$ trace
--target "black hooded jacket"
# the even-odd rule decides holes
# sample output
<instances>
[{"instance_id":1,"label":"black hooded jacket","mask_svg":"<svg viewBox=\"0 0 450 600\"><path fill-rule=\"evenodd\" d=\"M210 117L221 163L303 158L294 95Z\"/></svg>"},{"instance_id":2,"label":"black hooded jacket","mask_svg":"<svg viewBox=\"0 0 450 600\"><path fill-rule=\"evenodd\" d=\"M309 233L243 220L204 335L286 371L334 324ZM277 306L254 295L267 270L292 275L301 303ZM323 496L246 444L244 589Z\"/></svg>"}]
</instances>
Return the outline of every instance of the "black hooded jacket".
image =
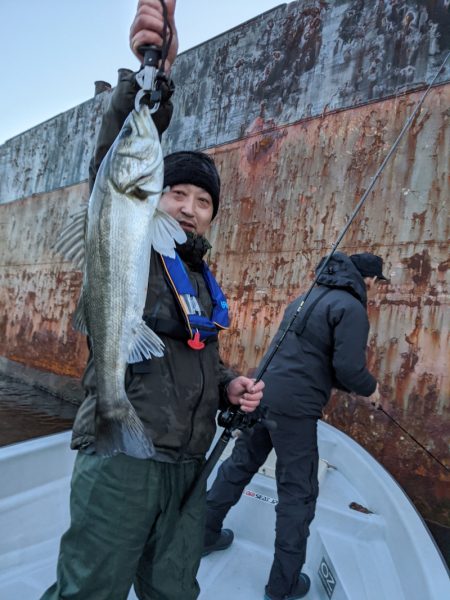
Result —
<instances>
[{"instance_id":1,"label":"black hooded jacket","mask_svg":"<svg viewBox=\"0 0 450 600\"><path fill-rule=\"evenodd\" d=\"M276 353L263 377L266 386L262 403L275 413L296 417L321 417L323 408L328 401L333 387L365 396L371 395L376 390L376 380L366 368L366 350L369 328L366 306L366 288L363 278L350 259L344 253L335 253L309 297ZM302 295L287 307L279 329L270 346L268 354L282 335L303 298ZM308 309L321 296L305 322Z\"/></svg>"}]
</instances>

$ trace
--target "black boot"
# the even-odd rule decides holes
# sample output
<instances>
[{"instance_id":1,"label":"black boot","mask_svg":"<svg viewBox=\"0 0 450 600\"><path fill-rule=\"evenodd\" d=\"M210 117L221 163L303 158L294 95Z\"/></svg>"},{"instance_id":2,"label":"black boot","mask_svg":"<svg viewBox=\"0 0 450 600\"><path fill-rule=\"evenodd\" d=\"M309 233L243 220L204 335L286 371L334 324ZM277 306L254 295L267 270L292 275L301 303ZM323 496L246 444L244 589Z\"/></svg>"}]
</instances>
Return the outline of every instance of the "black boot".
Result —
<instances>
[{"instance_id":1,"label":"black boot","mask_svg":"<svg viewBox=\"0 0 450 600\"><path fill-rule=\"evenodd\" d=\"M304 597L308 592L310 588L311 583L309 578L305 573L300 573L298 580L293 590L289 593L285 595L281 596L277 595L270 591L266 585L264 600L298 600Z\"/></svg>"},{"instance_id":2,"label":"black boot","mask_svg":"<svg viewBox=\"0 0 450 600\"><path fill-rule=\"evenodd\" d=\"M219 535L214 538L212 542L211 536L207 535L205 537L204 550L203 548L202 557L203 557L213 552L227 549L232 543L234 538L234 534L232 530L228 529L222 529Z\"/></svg>"}]
</instances>

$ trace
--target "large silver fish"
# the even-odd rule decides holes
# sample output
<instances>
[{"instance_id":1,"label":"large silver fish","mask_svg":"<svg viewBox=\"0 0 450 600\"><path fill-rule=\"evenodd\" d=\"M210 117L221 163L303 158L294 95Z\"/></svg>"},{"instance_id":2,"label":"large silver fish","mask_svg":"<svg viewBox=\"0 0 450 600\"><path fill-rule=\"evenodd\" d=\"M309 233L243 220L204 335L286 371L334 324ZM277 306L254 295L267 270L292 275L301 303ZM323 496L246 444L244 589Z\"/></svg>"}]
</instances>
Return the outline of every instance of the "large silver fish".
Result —
<instances>
[{"instance_id":1,"label":"large silver fish","mask_svg":"<svg viewBox=\"0 0 450 600\"><path fill-rule=\"evenodd\" d=\"M79 215L63 233L56 247L66 255L83 264L83 286L74 319L75 327L90 336L97 382L97 411L96 452L107 457L121 452L139 458L147 458L154 454L153 442L146 436L143 425L127 397L125 387L125 373L127 364L163 354L164 346L161 340L145 323L142 318L146 298L152 246L159 253L174 256L175 241L182 244L187 238L176 220L157 208L163 185L163 156L158 134L148 109L144 104L138 113L134 109L127 118L117 138L101 163L88 205L87 220Z\"/></svg>"}]
</instances>

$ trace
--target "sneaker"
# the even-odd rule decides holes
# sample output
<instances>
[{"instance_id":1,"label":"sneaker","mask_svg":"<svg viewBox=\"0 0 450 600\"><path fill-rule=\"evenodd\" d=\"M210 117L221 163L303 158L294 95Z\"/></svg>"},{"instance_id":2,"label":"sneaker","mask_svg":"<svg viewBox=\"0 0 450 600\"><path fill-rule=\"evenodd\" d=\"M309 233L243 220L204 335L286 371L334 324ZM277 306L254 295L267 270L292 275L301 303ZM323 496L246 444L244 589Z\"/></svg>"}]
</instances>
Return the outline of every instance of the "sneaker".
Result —
<instances>
[{"instance_id":1,"label":"sneaker","mask_svg":"<svg viewBox=\"0 0 450 600\"><path fill-rule=\"evenodd\" d=\"M213 552L227 549L232 543L234 538L234 534L232 530L226 528L221 530L220 534L216 541L210 544L205 545L202 553L202 557L203 557Z\"/></svg>"},{"instance_id":2,"label":"sneaker","mask_svg":"<svg viewBox=\"0 0 450 600\"><path fill-rule=\"evenodd\" d=\"M273 595L268 589L266 585L264 600L298 600L304 597L308 593L311 584L310 579L306 574L300 572L299 578L293 591L287 595L281 596Z\"/></svg>"}]
</instances>

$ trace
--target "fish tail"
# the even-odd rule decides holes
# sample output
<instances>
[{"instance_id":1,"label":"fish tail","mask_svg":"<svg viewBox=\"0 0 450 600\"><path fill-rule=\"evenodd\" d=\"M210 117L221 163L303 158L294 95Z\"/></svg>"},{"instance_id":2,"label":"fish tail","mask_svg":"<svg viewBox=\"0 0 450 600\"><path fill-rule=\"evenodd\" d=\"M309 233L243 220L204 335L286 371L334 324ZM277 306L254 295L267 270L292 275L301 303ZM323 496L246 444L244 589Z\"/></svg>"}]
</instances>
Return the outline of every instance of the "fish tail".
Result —
<instances>
[{"instance_id":1,"label":"fish tail","mask_svg":"<svg viewBox=\"0 0 450 600\"><path fill-rule=\"evenodd\" d=\"M95 447L96 454L100 456L109 457L122 453L135 458L146 459L153 457L155 455L155 451L152 440L146 433L143 424L132 407L123 419L105 418L100 418L97 424Z\"/></svg>"}]
</instances>

